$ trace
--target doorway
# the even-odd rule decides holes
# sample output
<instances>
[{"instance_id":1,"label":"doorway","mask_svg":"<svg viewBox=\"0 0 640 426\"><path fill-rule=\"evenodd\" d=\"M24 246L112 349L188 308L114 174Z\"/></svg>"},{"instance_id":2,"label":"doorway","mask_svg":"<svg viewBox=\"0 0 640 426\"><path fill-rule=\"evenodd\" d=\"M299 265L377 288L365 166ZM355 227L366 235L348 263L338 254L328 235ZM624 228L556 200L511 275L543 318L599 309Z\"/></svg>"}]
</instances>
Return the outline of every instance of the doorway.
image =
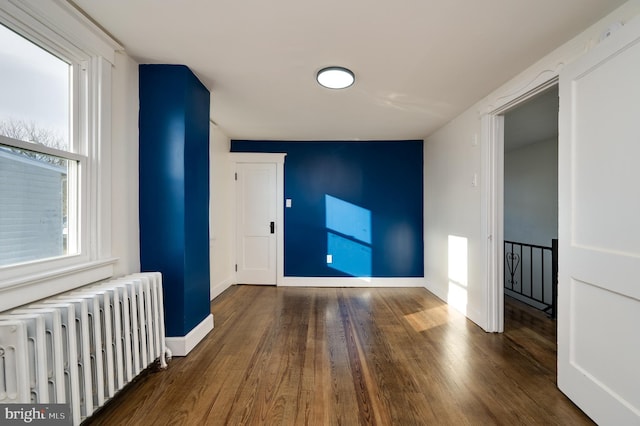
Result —
<instances>
[{"instance_id":1,"label":"doorway","mask_svg":"<svg viewBox=\"0 0 640 426\"><path fill-rule=\"evenodd\" d=\"M528 110L545 110L536 104L546 104L542 100L545 95L552 96L550 93L554 90L557 103L558 79L557 75L549 79L537 81L537 85L515 97L482 117L482 130L487 142L483 146L483 161L485 168L483 175L486 196L483 201L486 209L485 235L487 240L486 251L487 268L486 272L487 292L487 331L500 333L504 332L505 270L506 266L505 258L504 239L505 143L505 118L512 120L514 115L529 116ZM541 131L543 118L536 118L532 117L516 120L513 133L524 132L525 136L513 137L511 130L506 136L517 141L510 143L509 150L523 148L542 135L553 133L548 131ZM554 122L558 125L558 109L556 103ZM518 125L518 121L527 121L526 127ZM531 135L527 141L527 134ZM548 116L550 112L543 113ZM556 221L558 216L556 211ZM547 116L546 121L550 120Z\"/></svg>"},{"instance_id":2,"label":"doorway","mask_svg":"<svg viewBox=\"0 0 640 426\"><path fill-rule=\"evenodd\" d=\"M558 86L552 85L517 103L501 113L503 138L502 157L502 237L499 242L502 249L503 266L501 270L503 299L502 313L504 334L528 357L534 360L551 375L555 377L557 356L556 295L557 249L558 227L558 119L559 109Z\"/></svg>"},{"instance_id":3,"label":"doorway","mask_svg":"<svg viewBox=\"0 0 640 426\"><path fill-rule=\"evenodd\" d=\"M237 242L237 278L239 283L246 284L257 284L276 285L276 236L275 232L276 210L276 165L272 163L240 163L236 165L237 221L238 225Z\"/></svg>"},{"instance_id":4,"label":"doorway","mask_svg":"<svg viewBox=\"0 0 640 426\"><path fill-rule=\"evenodd\" d=\"M556 293L554 274L557 261L558 218L558 118L559 108L558 87L556 85L537 94L504 113L503 214L503 238L504 262L503 275L505 296L544 312L555 319Z\"/></svg>"},{"instance_id":5,"label":"doorway","mask_svg":"<svg viewBox=\"0 0 640 426\"><path fill-rule=\"evenodd\" d=\"M236 165L235 175L236 213L236 282L242 284L253 284L276 285L281 282L283 275L283 252L284 222L283 218L284 190L284 162L285 154L257 154L239 153L233 155Z\"/></svg>"}]
</instances>

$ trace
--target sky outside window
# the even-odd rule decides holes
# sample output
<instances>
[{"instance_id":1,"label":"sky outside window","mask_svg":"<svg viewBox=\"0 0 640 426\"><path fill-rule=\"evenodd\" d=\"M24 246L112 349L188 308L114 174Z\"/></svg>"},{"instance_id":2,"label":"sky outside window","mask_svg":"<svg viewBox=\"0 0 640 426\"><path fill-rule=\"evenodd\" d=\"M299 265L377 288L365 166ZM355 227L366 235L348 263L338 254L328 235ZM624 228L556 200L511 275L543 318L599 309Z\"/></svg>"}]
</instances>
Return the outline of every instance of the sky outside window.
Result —
<instances>
[{"instance_id":1,"label":"sky outside window","mask_svg":"<svg viewBox=\"0 0 640 426\"><path fill-rule=\"evenodd\" d=\"M0 124L21 122L33 125L40 131L48 133L49 137L58 141L58 149L69 150L69 126L70 102L69 97L70 65L0 24L0 94Z\"/></svg>"}]
</instances>

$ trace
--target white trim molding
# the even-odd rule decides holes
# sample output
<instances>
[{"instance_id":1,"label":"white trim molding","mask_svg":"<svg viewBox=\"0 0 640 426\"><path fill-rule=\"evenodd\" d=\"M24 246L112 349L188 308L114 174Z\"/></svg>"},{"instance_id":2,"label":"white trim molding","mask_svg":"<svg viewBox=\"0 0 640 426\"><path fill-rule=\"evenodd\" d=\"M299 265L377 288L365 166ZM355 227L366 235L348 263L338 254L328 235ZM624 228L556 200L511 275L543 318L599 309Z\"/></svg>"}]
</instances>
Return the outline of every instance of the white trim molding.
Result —
<instances>
[{"instance_id":1,"label":"white trim molding","mask_svg":"<svg viewBox=\"0 0 640 426\"><path fill-rule=\"evenodd\" d=\"M25 304L32 302L91 283L112 277L114 265L117 259L107 259L105 260L83 263L54 270L49 270L45 273L24 276L8 281L3 281L0 291L0 312Z\"/></svg>"},{"instance_id":2,"label":"white trim molding","mask_svg":"<svg viewBox=\"0 0 640 426\"><path fill-rule=\"evenodd\" d=\"M210 300L214 299L221 294L227 289L233 285L235 284L235 277L228 277L227 279L223 280L223 281L212 285L211 287L210 296Z\"/></svg>"},{"instance_id":3,"label":"white trim molding","mask_svg":"<svg viewBox=\"0 0 640 426\"><path fill-rule=\"evenodd\" d=\"M504 117L500 115L486 115L481 118L482 138L482 180L483 184L482 193L482 209L481 216L482 230L481 235L485 243L482 248L483 257L487 261L482 263L484 269L486 312L487 316L484 328L489 332L502 332L504 328L503 269L503 209L504 130Z\"/></svg>"},{"instance_id":4,"label":"white trim molding","mask_svg":"<svg viewBox=\"0 0 640 426\"><path fill-rule=\"evenodd\" d=\"M101 56L111 63L115 64L115 52L124 50L123 46L113 39L70 3L63 0L51 0L47 1L35 0L4 0L1 9L5 10L11 15L13 23L28 32L38 32L44 35L47 39L55 41L60 38L70 42L80 50L94 56ZM34 19L40 24L34 26Z\"/></svg>"},{"instance_id":5,"label":"white trim molding","mask_svg":"<svg viewBox=\"0 0 640 426\"><path fill-rule=\"evenodd\" d=\"M189 354L193 348L195 348L206 336L214 327L214 318L212 314L209 314L206 318L191 330L186 336L178 337L166 337L166 345L171 351L173 356L185 356Z\"/></svg>"},{"instance_id":6,"label":"white trim molding","mask_svg":"<svg viewBox=\"0 0 640 426\"><path fill-rule=\"evenodd\" d=\"M295 287L344 287L365 288L369 287L382 288L423 287L426 288L426 280L422 277L379 278L377 277L284 277L279 284L280 286Z\"/></svg>"}]
</instances>

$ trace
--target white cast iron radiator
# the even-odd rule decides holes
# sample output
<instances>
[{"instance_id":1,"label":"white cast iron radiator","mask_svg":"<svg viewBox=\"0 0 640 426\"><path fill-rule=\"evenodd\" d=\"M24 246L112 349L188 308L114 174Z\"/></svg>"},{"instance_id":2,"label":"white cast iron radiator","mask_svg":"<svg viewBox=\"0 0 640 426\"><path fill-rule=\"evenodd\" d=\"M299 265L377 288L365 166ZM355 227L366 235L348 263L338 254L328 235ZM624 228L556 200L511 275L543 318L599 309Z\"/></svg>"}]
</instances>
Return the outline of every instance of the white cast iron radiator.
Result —
<instances>
[{"instance_id":1,"label":"white cast iron radiator","mask_svg":"<svg viewBox=\"0 0 640 426\"><path fill-rule=\"evenodd\" d=\"M70 403L73 422L76 426L113 396L144 369L159 359L161 367L165 368L171 355L165 345L164 316L161 273L141 273L88 286L0 314L0 403Z\"/></svg>"}]
</instances>

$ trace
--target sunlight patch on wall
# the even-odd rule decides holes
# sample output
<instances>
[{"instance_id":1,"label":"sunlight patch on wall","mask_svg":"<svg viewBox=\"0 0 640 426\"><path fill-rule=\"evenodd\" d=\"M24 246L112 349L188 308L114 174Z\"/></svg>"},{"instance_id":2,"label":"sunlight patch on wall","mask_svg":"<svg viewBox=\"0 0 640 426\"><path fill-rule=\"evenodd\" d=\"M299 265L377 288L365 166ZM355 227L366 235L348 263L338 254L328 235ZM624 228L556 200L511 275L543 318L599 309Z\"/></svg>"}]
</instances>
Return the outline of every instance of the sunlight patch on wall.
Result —
<instances>
[{"instance_id":1,"label":"sunlight patch on wall","mask_svg":"<svg viewBox=\"0 0 640 426\"><path fill-rule=\"evenodd\" d=\"M466 315L467 303L468 296L467 292L468 280L468 242L467 238L450 235L448 237L448 293L447 300L449 305L460 311Z\"/></svg>"},{"instance_id":2,"label":"sunlight patch on wall","mask_svg":"<svg viewBox=\"0 0 640 426\"><path fill-rule=\"evenodd\" d=\"M371 244L371 211L335 197L325 194L326 228L367 244Z\"/></svg>"},{"instance_id":3,"label":"sunlight patch on wall","mask_svg":"<svg viewBox=\"0 0 640 426\"><path fill-rule=\"evenodd\" d=\"M329 195L325 195L325 206L326 218L328 267L355 277L370 277L372 273L371 222L371 211Z\"/></svg>"},{"instance_id":4,"label":"sunlight patch on wall","mask_svg":"<svg viewBox=\"0 0 640 426\"><path fill-rule=\"evenodd\" d=\"M330 267L356 277L367 277L371 276L371 268L372 260L370 247L328 231L327 238L327 245L328 251L332 256L332 263L327 265Z\"/></svg>"}]
</instances>

